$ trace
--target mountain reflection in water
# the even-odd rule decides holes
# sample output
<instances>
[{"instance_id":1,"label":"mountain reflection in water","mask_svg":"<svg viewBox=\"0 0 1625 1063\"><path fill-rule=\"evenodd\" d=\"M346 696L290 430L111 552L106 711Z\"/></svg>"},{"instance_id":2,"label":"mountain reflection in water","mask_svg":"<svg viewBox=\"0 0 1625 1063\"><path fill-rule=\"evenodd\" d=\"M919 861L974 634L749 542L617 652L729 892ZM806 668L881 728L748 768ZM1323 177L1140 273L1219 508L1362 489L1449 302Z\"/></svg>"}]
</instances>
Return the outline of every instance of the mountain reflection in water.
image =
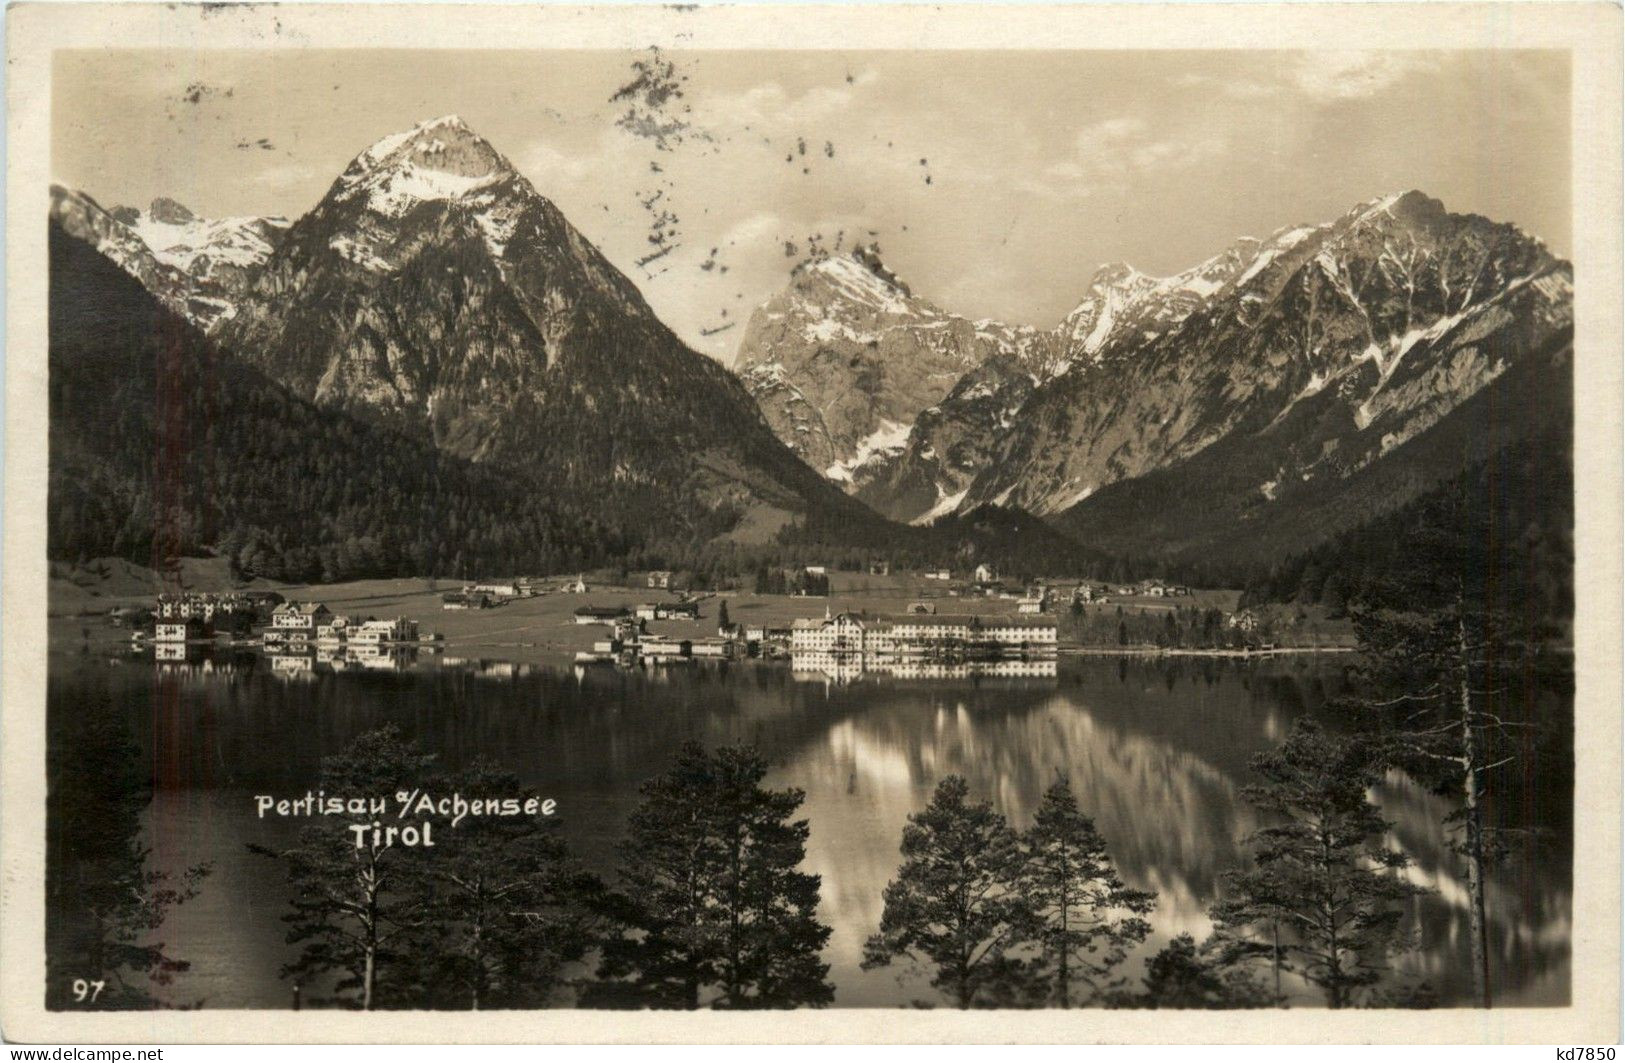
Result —
<instances>
[{"instance_id":1,"label":"mountain reflection in water","mask_svg":"<svg viewBox=\"0 0 1625 1063\"><path fill-rule=\"evenodd\" d=\"M253 795L298 796L315 785L321 759L362 732L392 721L452 768L483 754L557 800L572 847L607 875L640 782L661 771L682 740L755 743L772 766L768 784L803 788L811 831L806 868L822 876L821 917L834 928L826 954L840 1007L940 1002L922 977L859 970L862 942L879 924L882 889L896 872L901 829L945 774L960 773L1019 829L1027 826L1045 787L1064 772L1131 885L1158 891L1153 937L1125 969L1137 981L1142 956L1183 930L1202 937L1220 873L1242 861L1241 839L1260 824L1241 796L1250 756L1283 740L1298 715L1327 716L1323 705L1343 689L1339 662L1091 659L1037 662L1036 674L907 676L759 663L692 663L677 667L568 669L432 656L339 667L310 653L294 666L244 651L163 663L52 657L50 713L68 713L103 696L119 709L153 764L159 786L147 816L148 843L167 866L216 862L199 898L174 912L159 936L194 966L174 986L170 998L218 1007L282 1007L290 994L277 972L291 954L283 939L287 889L279 873L245 849L289 841L299 823L255 818ZM1495 871L1488 890L1498 1004L1559 1004L1568 1000L1572 828L1562 812L1551 814L1542 849ZM1403 963L1454 1002L1470 993L1463 871L1440 837L1447 802L1397 775L1378 794L1399 843L1416 861L1409 875L1438 892L1413 905L1421 948ZM1568 808L1571 772L1549 777L1541 808Z\"/></svg>"}]
</instances>

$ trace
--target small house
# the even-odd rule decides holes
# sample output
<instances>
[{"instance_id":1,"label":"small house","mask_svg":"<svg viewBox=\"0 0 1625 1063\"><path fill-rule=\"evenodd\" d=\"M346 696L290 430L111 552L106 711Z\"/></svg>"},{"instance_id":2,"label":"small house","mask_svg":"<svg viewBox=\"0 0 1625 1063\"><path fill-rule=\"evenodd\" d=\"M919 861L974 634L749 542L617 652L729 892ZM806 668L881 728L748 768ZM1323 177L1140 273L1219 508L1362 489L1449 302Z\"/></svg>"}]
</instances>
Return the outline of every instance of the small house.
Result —
<instances>
[{"instance_id":1,"label":"small house","mask_svg":"<svg viewBox=\"0 0 1625 1063\"><path fill-rule=\"evenodd\" d=\"M672 572L668 570L654 570L647 574L647 587L653 589L669 589L672 581Z\"/></svg>"},{"instance_id":2,"label":"small house","mask_svg":"<svg viewBox=\"0 0 1625 1063\"><path fill-rule=\"evenodd\" d=\"M1017 610L1019 614L1028 615L1039 615L1048 611L1048 599L1043 596L1029 596L1019 600Z\"/></svg>"},{"instance_id":3,"label":"small house","mask_svg":"<svg viewBox=\"0 0 1625 1063\"><path fill-rule=\"evenodd\" d=\"M318 642L328 643L344 642L348 630L351 624L351 618L344 615L333 615L326 622L318 625L316 629L316 638Z\"/></svg>"},{"instance_id":4,"label":"small house","mask_svg":"<svg viewBox=\"0 0 1625 1063\"><path fill-rule=\"evenodd\" d=\"M699 616L699 603L695 601L684 601L682 602L642 603L636 607L635 616L643 620L696 620Z\"/></svg>"},{"instance_id":5,"label":"small house","mask_svg":"<svg viewBox=\"0 0 1625 1063\"><path fill-rule=\"evenodd\" d=\"M996 566L989 563L982 563L975 568L973 575L974 581L980 583L992 583L998 581L999 575Z\"/></svg>"},{"instance_id":6,"label":"small house","mask_svg":"<svg viewBox=\"0 0 1625 1063\"><path fill-rule=\"evenodd\" d=\"M350 645L365 646L376 646L397 642L418 642L419 634L417 622L403 617L397 617L389 620L370 619L349 628L347 638Z\"/></svg>"},{"instance_id":7,"label":"small house","mask_svg":"<svg viewBox=\"0 0 1625 1063\"><path fill-rule=\"evenodd\" d=\"M323 603L288 601L276 607L272 613L272 629L290 638L314 638L318 627L328 622L333 615Z\"/></svg>"},{"instance_id":8,"label":"small house","mask_svg":"<svg viewBox=\"0 0 1625 1063\"><path fill-rule=\"evenodd\" d=\"M196 616L182 619L170 619L160 620L156 625L154 639L158 642L181 643L205 637L206 630L204 621Z\"/></svg>"},{"instance_id":9,"label":"small house","mask_svg":"<svg viewBox=\"0 0 1625 1063\"><path fill-rule=\"evenodd\" d=\"M620 620L628 615L628 611L623 607L608 607L584 606L574 610L574 620L577 625L595 625L613 626Z\"/></svg>"}]
</instances>

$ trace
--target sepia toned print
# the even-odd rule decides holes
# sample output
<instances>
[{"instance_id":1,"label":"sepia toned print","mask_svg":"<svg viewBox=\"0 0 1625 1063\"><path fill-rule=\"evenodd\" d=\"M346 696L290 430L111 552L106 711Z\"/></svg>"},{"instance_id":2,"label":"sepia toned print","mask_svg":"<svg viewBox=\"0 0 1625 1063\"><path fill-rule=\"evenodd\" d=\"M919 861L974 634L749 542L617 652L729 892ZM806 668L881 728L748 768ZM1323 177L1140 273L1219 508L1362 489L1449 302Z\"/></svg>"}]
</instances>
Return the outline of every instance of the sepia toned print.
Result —
<instances>
[{"instance_id":1,"label":"sepia toned print","mask_svg":"<svg viewBox=\"0 0 1625 1063\"><path fill-rule=\"evenodd\" d=\"M1590 617L1580 445L1589 429L1577 292L1586 290L1574 115L1586 76L1569 48L974 48L726 45L676 36L478 50L280 39L246 47L60 47L50 58L48 182L40 182L44 405L41 915L31 1010L58 1017L165 1010L314 1013L795 1011L1028 1011L1212 1016L1381 1009L1438 1036L1474 1008L1561 1016L1598 997L1576 942L1593 888L1578 869L1590 723L1579 672Z\"/></svg>"}]
</instances>

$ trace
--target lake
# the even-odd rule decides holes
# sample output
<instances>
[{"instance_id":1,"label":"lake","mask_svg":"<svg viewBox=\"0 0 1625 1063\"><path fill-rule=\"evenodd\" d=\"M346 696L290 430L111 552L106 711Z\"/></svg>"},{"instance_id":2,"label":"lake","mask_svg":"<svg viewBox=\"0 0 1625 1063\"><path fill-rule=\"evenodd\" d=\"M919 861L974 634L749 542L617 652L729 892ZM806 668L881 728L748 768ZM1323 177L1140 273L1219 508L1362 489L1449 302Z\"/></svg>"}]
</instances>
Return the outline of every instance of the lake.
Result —
<instances>
[{"instance_id":1,"label":"lake","mask_svg":"<svg viewBox=\"0 0 1625 1063\"><path fill-rule=\"evenodd\" d=\"M300 822L256 817L255 794L297 797L316 787L320 760L362 732L392 722L453 769L480 755L495 760L556 801L572 849L607 877L639 783L663 770L681 742L754 743L772 766L769 785L804 789L811 834L805 868L823 877L820 915L834 930L826 952L839 1006L899 1006L938 999L925 980L900 969L859 970L862 942L879 924L882 890L897 869L901 829L946 774L957 773L1020 829L1028 825L1044 788L1065 772L1130 884L1158 892L1153 938L1125 967L1137 985L1143 956L1182 931L1204 937L1219 874L1244 861L1241 839L1260 823L1241 797L1251 756L1284 740L1295 718L1312 714L1335 726L1326 702L1344 689L1346 658L1303 656L1260 660L1070 657L1030 675L912 677L796 670L783 662L694 663L644 668L520 664L446 656L344 669L221 651L168 662L147 656L53 653L48 688L53 735L68 713L108 712L128 728L157 784L140 825L158 867L214 862L198 898L174 910L156 937L193 966L161 993L167 1001L217 1007L287 1007L291 988L277 974L291 954L284 940L288 893L281 869L246 848L290 842ZM1531 760L1522 790L1501 802L1503 815L1542 834L1495 870L1488 893L1497 1004L1559 1005L1569 1000L1572 821L1572 758ZM1403 969L1429 980L1447 1003L1471 994L1464 870L1441 836L1448 802L1395 775L1377 793L1417 881L1436 890L1411 907L1419 947L1402 960ZM53 785L75 769L75 749L53 749ZM1543 694L1541 712L1570 713L1568 692ZM1294 1003L1313 1005L1319 996L1299 993Z\"/></svg>"}]
</instances>

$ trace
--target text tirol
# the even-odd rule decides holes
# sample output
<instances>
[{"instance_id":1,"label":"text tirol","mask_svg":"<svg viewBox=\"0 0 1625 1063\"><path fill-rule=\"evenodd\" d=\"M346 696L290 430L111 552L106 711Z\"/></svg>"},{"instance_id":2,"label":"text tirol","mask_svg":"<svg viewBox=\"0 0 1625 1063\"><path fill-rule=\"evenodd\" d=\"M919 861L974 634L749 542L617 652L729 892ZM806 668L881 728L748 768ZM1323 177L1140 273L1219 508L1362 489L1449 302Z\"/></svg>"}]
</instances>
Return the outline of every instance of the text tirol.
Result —
<instances>
[{"instance_id":1,"label":"text tirol","mask_svg":"<svg viewBox=\"0 0 1625 1063\"><path fill-rule=\"evenodd\" d=\"M408 847L434 847L431 821L425 820L421 825L387 826L376 820L370 824L352 824L347 828L354 838L356 849L379 849L400 845Z\"/></svg>"}]
</instances>

